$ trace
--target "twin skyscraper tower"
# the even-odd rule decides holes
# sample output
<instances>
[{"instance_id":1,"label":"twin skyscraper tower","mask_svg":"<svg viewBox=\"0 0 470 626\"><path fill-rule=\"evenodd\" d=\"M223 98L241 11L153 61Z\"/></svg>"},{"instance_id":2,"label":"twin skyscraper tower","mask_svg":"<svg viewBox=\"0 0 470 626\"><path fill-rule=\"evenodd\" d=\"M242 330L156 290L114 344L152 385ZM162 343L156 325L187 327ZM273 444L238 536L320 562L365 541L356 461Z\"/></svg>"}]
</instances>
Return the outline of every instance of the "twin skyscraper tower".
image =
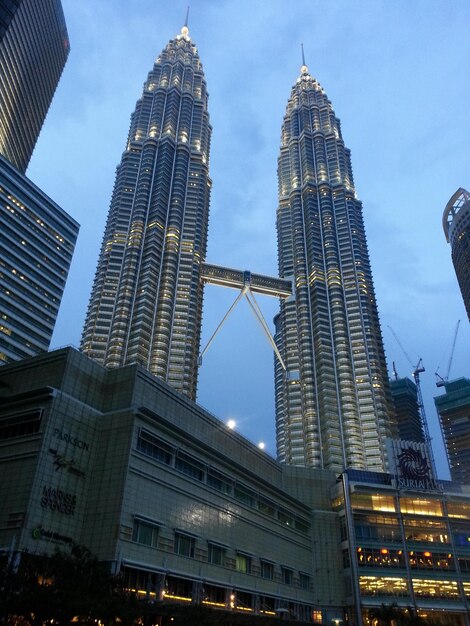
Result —
<instances>
[{"instance_id":1,"label":"twin skyscraper tower","mask_svg":"<svg viewBox=\"0 0 470 626\"><path fill-rule=\"evenodd\" d=\"M385 439L394 433L387 372L360 203L356 197L349 152L343 142L340 124L322 87L303 65L290 96L281 131L281 146L278 164L279 196L277 223L280 280L258 276L259 291L266 289L281 297L280 313L275 318L275 342L278 354L275 364L277 458L286 463L338 470L351 466L380 472L387 469ZM204 283L217 275L236 284L238 272L205 263L211 184L209 170L211 128L209 120L206 83L197 50L185 25L180 34L169 42L151 69L132 117L126 147L119 165L81 343L82 351L109 368L137 362L193 400L196 396Z\"/></svg>"}]
</instances>

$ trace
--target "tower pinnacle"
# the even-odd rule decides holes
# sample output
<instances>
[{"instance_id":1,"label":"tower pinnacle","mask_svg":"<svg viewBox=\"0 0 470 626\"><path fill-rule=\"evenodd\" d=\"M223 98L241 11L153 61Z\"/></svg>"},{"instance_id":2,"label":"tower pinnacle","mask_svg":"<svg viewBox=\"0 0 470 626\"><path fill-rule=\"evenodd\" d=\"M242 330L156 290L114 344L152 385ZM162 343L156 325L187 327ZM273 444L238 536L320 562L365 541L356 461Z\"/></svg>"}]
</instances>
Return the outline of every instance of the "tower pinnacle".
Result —
<instances>
[{"instance_id":1,"label":"tower pinnacle","mask_svg":"<svg viewBox=\"0 0 470 626\"><path fill-rule=\"evenodd\" d=\"M189 15L189 11L190 7L188 4L186 15L185 22L181 30L181 35L184 37L188 37L189 35L188 21Z\"/></svg>"},{"instance_id":2,"label":"tower pinnacle","mask_svg":"<svg viewBox=\"0 0 470 626\"><path fill-rule=\"evenodd\" d=\"M306 66L305 59L303 43L301 43L302 59L301 74L308 74L308 67Z\"/></svg>"}]
</instances>

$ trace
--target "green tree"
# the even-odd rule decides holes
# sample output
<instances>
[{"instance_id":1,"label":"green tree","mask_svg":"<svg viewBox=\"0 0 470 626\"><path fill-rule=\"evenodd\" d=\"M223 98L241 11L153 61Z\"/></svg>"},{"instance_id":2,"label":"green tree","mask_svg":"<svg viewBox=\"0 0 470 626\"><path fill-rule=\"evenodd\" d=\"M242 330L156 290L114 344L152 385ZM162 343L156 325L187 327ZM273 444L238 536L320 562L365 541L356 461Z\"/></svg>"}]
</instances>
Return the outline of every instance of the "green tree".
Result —
<instances>
[{"instance_id":1,"label":"green tree","mask_svg":"<svg viewBox=\"0 0 470 626\"><path fill-rule=\"evenodd\" d=\"M93 623L96 618L109 624L118 619L124 626L131 625L146 606L123 589L119 578L111 575L107 564L99 561L86 548L75 547L70 555L58 552L51 556L22 554L18 564L13 567L6 557L1 560L0 583L0 615L4 615L3 624L9 624L8 619L14 616L30 626L40 626L44 621L52 619L63 626L68 625L74 617L78 616L80 623Z\"/></svg>"}]
</instances>

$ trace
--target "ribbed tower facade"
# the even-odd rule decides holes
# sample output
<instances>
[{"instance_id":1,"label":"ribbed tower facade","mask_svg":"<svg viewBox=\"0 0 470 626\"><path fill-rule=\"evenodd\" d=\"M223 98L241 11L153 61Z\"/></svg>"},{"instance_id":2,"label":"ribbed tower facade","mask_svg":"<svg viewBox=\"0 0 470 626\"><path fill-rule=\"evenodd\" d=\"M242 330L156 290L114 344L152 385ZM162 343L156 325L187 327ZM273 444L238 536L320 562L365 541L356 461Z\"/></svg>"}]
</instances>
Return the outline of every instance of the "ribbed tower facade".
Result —
<instances>
[{"instance_id":1,"label":"ribbed tower facade","mask_svg":"<svg viewBox=\"0 0 470 626\"><path fill-rule=\"evenodd\" d=\"M466 189L460 188L452 195L445 208L443 216L443 227L447 242L450 243L452 252L452 260L466 309L469 320L470 322L470 194Z\"/></svg>"},{"instance_id":2,"label":"ribbed tower facade","mask_svg":"<svg viewBox=\"0 0 470 626\"><path fill-rule=\"evenodd\" d=\"M68 56L70 48L64 16L60 0L0 0L0 153L4 156L23 174L26 170Z\"/></svg>"},{"instance_id":3,"label":"ribbed tower facade","mask_svg":"<svg viewBox=\"0 0 470 626\"><path fill-rule=\"evenodd\" d=\"M385 439L392 431L389 386L360 201L356 198L349 151L342 140L340 124L323 89L303 65L288 102L281 133L281 148L278 164L279 204L277 214L278 252L280 277L294 279L295 297L285 300L276 319L276 341L286 366L286 370L276 361L276 422L279 459L287 463L340 470L346 466L381 471L387 468Z\"/></svg>"},{"instance_id":4,"label":"ribbed tower facade","mask_svg":"<svg viewBox=\"0 0 470 626\"><path fill-rule=\"evenodd\" d=\"M119 164L101 251L82 337L82 351L109 368L137 362L184 394L195 398L202 306L201 267L206 251L211 181L209 177L209 156L211 129L207 108L208 96L202 66L186 25L177 37L171 40L157 59L144 85L142 95L132 116L126 149Z\"/></svg>"}]
</instances>

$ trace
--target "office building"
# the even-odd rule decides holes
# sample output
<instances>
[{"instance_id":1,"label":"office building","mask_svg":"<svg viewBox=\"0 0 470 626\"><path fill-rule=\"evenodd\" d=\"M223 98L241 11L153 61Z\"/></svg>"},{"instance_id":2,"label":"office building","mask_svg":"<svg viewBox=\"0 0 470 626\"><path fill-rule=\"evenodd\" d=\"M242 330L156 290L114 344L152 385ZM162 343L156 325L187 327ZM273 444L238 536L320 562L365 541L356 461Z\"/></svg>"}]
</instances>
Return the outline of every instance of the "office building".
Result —
<instances>
[{"instance_id":1,"label":"office building","mask_svg":"<svg viewBox=\"0 0 470 626\"><path fill-rule=\"evenodd\" d=\"M42 191L8 161L0 155L0 227L2 242L0 249L0 364L21 359L48 350L59 308L79 229L79 225Z\"/></svg>"},{"instance_id":2,"label":"office building","mask_svg":"<svg viewBox=\"0 0 470 626\"><path fill-rule=\"evenodd\" d=\"M421 442L425 441L424 431L419 408L416 384L410 378L399 378L390 381L390 386L397 430L397 434L399 439L408 441Z\"/></svg>"},{"instance_id":3,"label":"office building","mask_svg":"<svg viewBox=\"0 0 470 626\"><path fill-rule=\"evenodd\" d=\"M0 39L0 148L0 153L8 159L21 173L25 172L69 53L69 44L66 26L60 0L22 0L18 2L0 2L1 27L6 28Z\"/></svg>"},{"instance_id":4,"label":"office building","mask_svg":"<svg viewBox=\"0 0 470 626\"><path fill-rule=\"evenodd\" d=\"M190 38L188 29L185 25L178 36L171 40L159 56L148 76L132 117L127 143L118 169L109 213L80 347L89 356L108 367L115 367L134 362L139 363L189 397L195 398L203 293L200 269L206 253L210 189L209 158L211 129L207 107L208 96L202 67L196 47Z\"/></svg>"},{"instance_id":5,"label":"office building","mask_svg":"<svg viewBox=\"0 0 470 626\"><path fill-rule=\"evenodd\" d=\"M84 545L123 576L125 586L175 617L189 605L203 605L236 614L236 623L253 624L252 618L286 616L309 623L314 610L328 622L344 617L339 517L331 512L330 491L336 480L334 472L320 471L312 478L307 469L283 466L210 414L137 364L107 370L75 349L66 348L0 368L0 457L3 479L0 483L0 550L53 553L55 549L68 551L76 544Z\"/></svg>"},{"instance_id":6,"label":"office building","mask_svg":"<svg viewBox=\"0 0 470 626\"><path fill-rule=\"evenodd\" d=\"M0 42L9 26L14 15L17 10L21 0L0 0Z\"/></svg>"},{"instance_id":7,"label":"office building","mask_svg":"<svg viewBox=\"0 0 470 626\"><path fill-rule=\"evenodd\" d=\"M300 75L292 89L282 127L278 174L279 203L277 213L279 273L282 278L293 278L296 297L282 301L280 314L275 319L277 344L286 366L286 370L276 361L276 422L279 459L287 463L340 470L351 467L380 471L387 467L385 440L393 431L389 386L362 214L362 206L355 193L350 154L343 141L340 124L322 87L303 64Z\"/></svg>"},{"instance_id":8,"label":"office building","mask_svg":"<svg viewBox=\"0 0 470 626\"><path fill-rule=\"evenodd\" d=\"M452 259L469 320L470 320L470 193L463 188L459 188L450 199L446 206L443 216L443 227L446 239L451 246Z\"/></svg>"},{"instance_id":9,"label":"office building","mask_svg":"<svg viewBox=\"0 0 470 626\"><path fill-rule=\"evenodd\" d=\"M470 380L466 378L461 378L444 383L445 393L434 398L435 405L437 410L446 450L452 480L458 482L470 485Z\"/></svg>"}]
</instances>

